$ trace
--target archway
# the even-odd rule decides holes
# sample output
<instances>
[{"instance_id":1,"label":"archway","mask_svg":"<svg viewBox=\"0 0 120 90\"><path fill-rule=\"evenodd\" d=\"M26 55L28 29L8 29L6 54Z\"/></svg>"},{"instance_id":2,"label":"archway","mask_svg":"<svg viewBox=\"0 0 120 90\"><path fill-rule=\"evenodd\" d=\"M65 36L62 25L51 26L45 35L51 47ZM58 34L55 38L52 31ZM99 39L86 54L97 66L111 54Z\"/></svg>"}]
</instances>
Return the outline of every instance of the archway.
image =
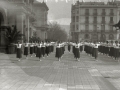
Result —
<instances>
[{"instance_id":1,"label":"archway","mask_svg":"<svg viewBox=\"0 0 120 90\"><path fill-rule=\"evenodd\" d=\"M3 11L0 10L0 46L4 46L5 44L5 35L4 37L5 30L4 32L3 27L5 23L5 17Z\"/></svg>"},{"instance_id":2,"label":"archway","mask_svg":"<svg viewBox=\"0 0 120 90\"><path fill-rule=\"evenodd\" d=\"M4 18L2 13L0 11L0 26L4 24Z\"/></svg>"}]
</instances>

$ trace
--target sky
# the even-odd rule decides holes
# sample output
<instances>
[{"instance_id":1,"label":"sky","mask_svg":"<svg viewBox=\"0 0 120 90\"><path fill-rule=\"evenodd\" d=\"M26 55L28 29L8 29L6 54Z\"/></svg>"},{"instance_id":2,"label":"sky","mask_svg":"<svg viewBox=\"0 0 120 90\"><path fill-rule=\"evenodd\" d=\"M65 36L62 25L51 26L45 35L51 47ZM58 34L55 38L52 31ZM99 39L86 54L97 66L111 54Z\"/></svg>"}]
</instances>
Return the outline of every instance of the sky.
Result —
<instances>
[{"instance_id":1,"label":"sky","mask_svg":"<svg viewBox=\"0 0 120 90\"><path fill-rule=\"evenodd\" d=\"M59 24L64 25L70 25L71 19L71 5L75 3L77 0L44 0L44 3L45 1L49 9L48 14L48 20L49 22L53 21L57 21ZM109 1L107 0L78 0L81 1L86 1L84 2L91 1L101 1L104 2L102 1L106 2ZM43 2L43 0L42 0L38 0L36 1ZM112 0L108 0L110 1L112 1Z\"/></svg>"}]
</instances>

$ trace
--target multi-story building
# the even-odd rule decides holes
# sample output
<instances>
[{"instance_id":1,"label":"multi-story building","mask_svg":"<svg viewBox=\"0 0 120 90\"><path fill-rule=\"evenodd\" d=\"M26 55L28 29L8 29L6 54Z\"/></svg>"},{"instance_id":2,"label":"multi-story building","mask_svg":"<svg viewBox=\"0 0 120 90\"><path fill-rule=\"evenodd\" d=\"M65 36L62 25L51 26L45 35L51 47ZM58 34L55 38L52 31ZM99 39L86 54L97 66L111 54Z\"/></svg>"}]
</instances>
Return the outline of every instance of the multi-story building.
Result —
<instances>
[{"instance_id":1,"label":"multi-story building","mask_svg":"<svg viewBox=\"0 0 120 90\"><path fill-rule=\"evenodd\" d=\"M44 25L44 29L46 29L47 26L48 28L46 21L47 23L47 18L43 19L43 20L38 18L40 18L47 17L47 13L48 9L47 5L44 3L42 3L42 4L38 2L36 3L35 0L0 0L0 52L4 51L6 47L6 43L7 44L4 36L5 30L2 30L1 27L4 26L16 26L17 30L20 31L21 31L21 33L25 35L24 38L27 42L29 42L29 38L34 36L34 32L37 32L37 37L41 36L39 37L42 39L47 38L47 36L43 36L48 34L43 34L43 32L46 30L41 29L39 31L41 30L41 32L38 33L38 32L38 28L36 27L39 26L39 28L43 28ZM42 24L38 25L38 23L41 23L39 22L44 22L44 24ZM37 8L38 5L35 4L40 4L39 5L39 8ZM44 10L40 10L41 7ZM42 33L42 37L40 34L40 33ZM37 25L37 26L36 26L35 22L36 24L37 22ZM41 16L42 14L43 16ZM23 40L22 41L23 43Z\"/></svg>"},{"instance_id":2,"label":"multi-story building","mask_svg":"<svg viewBox=\"0 0 120 90\"><path fill-rule=\"evenodd\" d=\"M119 31L115 30L117 29L112 26L113 25L117 23L118 23L120 16L120 6L119 1L109 2L106 4L103 2L80 2L78 1L74 4L76 5L72 5L71 12L71 24L70 24L72 40L82 41L80 40L89 41L102 41L111 40L115 40L119 38L118 35L119 37Z\"/></svg>"},{"instance_id":3,"label":"multi-story building","mask_svg":"<svg viewBox=\"0 0 120 90\"><path fill-rule=\"evenodd\" d=\"M36 1L34 4L34 6L35 16L37 20L34 22L34 25L36 28L37 29L35 33L36 33L36 36L40 38L42 40L48 39L47 38L47 31L49 28L48 24L47 23L48 18L47 20L48 12L49 9L44 1L41 3Z\"/></svg>"}]
</instances>

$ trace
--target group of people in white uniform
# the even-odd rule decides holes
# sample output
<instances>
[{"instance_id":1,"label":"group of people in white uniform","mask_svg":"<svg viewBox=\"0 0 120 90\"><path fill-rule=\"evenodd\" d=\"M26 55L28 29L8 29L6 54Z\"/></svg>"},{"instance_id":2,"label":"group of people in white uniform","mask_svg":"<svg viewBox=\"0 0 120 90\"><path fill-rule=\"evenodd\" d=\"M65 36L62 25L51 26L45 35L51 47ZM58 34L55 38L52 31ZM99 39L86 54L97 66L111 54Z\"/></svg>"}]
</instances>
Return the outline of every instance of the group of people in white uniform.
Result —
<instances>
[{"instance_id":1,"label":"group of people in white uniform","mask_svg":"<svg viewBox=\"0 0 120 90\"><path fill-rule=\"evenodd\" d=\"M68 51L71 52L71 46L72 48L72 52L74 56L74 58L78 61L80 61L80 54L83 50L84 51L89 55L92 57L94 57L96 61L98 58L98 52L102 54L104 54L114 58L118 60L118 59L120 55L120 50L119 52L120 45L117 41L113 43L107 41L106 43L100 42L93 42L95 43L89 42L46 42L32 43L28 43L20 44L19 41L17 45L16 43L17 48L17 52L16 53L18 59L19 57L19 61L21 60L22 56L22 46L24 49L24 54L26 57L27 60L28 58L29 53L31 56L32 57L34 53L34 56L38 57L41 62L41 58L45 58L45 55L47 55L47 58L51 52L54 52L54 48L56 47L55 57L59 59L57 60L60 61L63 56L65 51L65 47L67 46L68 47Z\"/></svg>"},{"instance_id":2,"label":"group of people in white uniform","mask_svg":"<svg viewBox=\"0 0 120 90\"><path fill-rule=\"evenodd\" d=\"M25 53L23 53L26 57L27 60L28 58L29 53L31 57L32 57L34 53L34 56L38 57L41 62L41 59L42 57L45 58L45 53L47 56L48 57L50 53L54 51L54 43L52 42L41 42L35 43L37 42L33 43L27 43L21 44L19 41L16 45L15 43L16 47L16 57L20 59L17 61L20 61L22 57L22 51Z\"/></svg>"}]
</instances>

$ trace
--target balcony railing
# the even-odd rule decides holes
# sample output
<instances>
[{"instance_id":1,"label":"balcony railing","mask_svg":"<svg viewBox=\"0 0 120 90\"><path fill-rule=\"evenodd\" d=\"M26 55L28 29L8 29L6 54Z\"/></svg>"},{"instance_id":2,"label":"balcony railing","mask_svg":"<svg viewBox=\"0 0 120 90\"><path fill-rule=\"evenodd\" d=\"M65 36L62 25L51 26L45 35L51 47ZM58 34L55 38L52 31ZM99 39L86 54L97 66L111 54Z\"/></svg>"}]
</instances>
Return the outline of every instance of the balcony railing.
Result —
<instances>
[{"instance_id":1,"label":"balcony railing","mask_svg":"<svg viewBox=\"0 0 120 90\"><path fill-rule=\"evenodd\" d=\"M98 24L97 23L96 19L95 21L93 21L94 24Z\"/></svg>"},{"instance_id":2,"label":"balcony railing","mask_svg":"<svg viewBox=\"0 0 120 90\"><path fill-rule=\"evenodd\" d=\"M85 15L89 15L89 12L85 12Z\"/></svg>"},{"instance_id":3,"label":"balcony railing","mask_svg":"<svg viewBox=\"0 0 120 90\"><path fill-rule=\"evenodd\" d=\"M114 22L112 21L110 21L109 24L114 24Z\"/></svg>"},{"instance_id":4,"label":"balcony railing","mask_svg":"<svg viewBox=\"0 0 120 90\"><path fill-rule=\"evenodd\" d=\"M87 21L86 19L85 23L89 23L88 19Z\"/></svg>"},{"instance_id":5,"label":"balcony railing","mask_svg":"<svg viewBox=\"0 0 120 90\"><path fill-rule=\"evenodd\" d=\"M112 12L110 12L110 15L113 16L115 14Z\"/></svg>"},{"instance_id":6,"label":"balcony railing","mask_svg":"<svg viewBox=\"0 0 120 90\"><path fill-rule=\"evenodd\" d=\"M99 14L96 12L94 12L93 15L96 16Z\"/></svg>"},{"instance_id":7,"label":"balcony railing","mask_svg":"<svg viewBox=\"0 0 120 90\"><path fill-rule=\"evenodd\" d=\"M100 15L105 16L106 14L106 12L102 12L102 14Z\"/></svg>"},{"instance_id":8,"label":"balcony railing","mask_svg":"<svg viewBox=\"0 0 120 90\"><path fill-rule=\"evenodd\" d=\"M102 25L103 24L107 23L105 21L101 21Z\"/></svg>"}]
</instances>

